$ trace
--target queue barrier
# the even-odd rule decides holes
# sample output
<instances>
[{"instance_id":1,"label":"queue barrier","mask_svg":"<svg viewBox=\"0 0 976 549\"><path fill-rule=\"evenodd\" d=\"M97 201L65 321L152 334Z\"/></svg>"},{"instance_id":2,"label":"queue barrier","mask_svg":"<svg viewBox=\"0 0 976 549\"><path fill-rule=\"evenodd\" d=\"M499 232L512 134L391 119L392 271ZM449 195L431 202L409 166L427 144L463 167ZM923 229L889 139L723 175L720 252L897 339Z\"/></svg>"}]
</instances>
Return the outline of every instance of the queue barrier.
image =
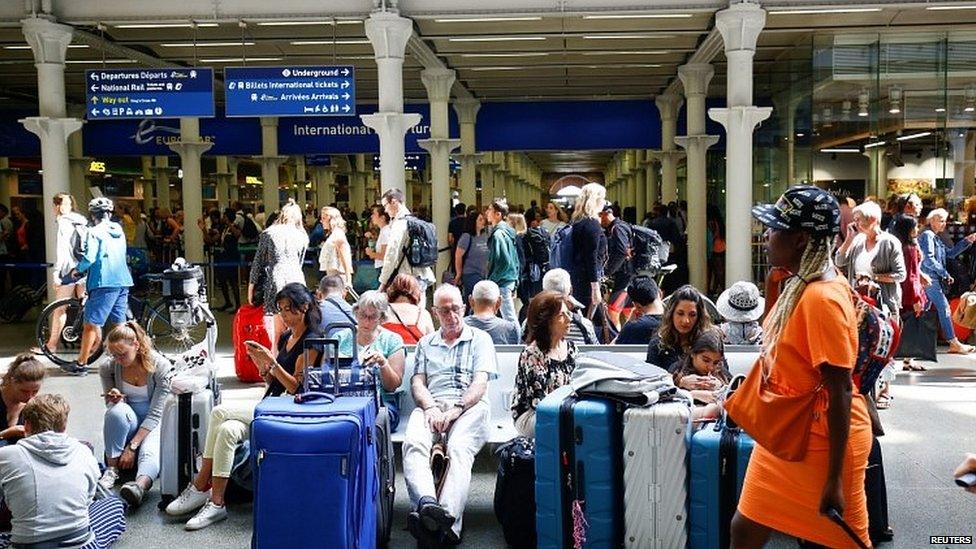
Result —
<instances>
[{"instance_id":1,"label":"queue barrier","mask_svg":"<svg viewBox=\"0 0 976 549\"><path fill-rule=\"evenodd\" d=\"M515 385L519 357L524 347L523 345L500 345L496 347L498 377L489 382L485 397L489 404L489 432L487 440L488 444L502 444L518 436L511 413L510 406ZM398 428L391 437L395 443L402 443L410 415L416 406L411 392L410 385L413 374L412 361L409 357L415 346L407 346L408 359L402 383L398 390L401 419ZM747 374L759 356L760 346L732 346L725 346L725 356L732 374ZM601 351L619 353L641 361L645 360L647 349L646 345L580 345L580 352L590 352Z\"/></svg>"}]
</instances>

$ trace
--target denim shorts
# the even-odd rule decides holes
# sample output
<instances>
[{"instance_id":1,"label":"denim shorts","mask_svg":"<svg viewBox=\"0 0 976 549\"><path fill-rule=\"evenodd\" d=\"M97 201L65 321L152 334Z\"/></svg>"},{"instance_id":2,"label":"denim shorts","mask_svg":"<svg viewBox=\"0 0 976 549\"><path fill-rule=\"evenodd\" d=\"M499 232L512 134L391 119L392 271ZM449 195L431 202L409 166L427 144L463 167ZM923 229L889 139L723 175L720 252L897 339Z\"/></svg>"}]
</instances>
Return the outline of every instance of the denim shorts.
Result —
<instances>
[{"instance_id":1,"label":"denim shorts","mask_svg":"<svg viewBox=\"0 0 976 549\"><path fill-rule=\"evenodd\" d=\"M126 321L128 306L128 299L129 287L103 287L89 290L84 312L84 323L102 327L108 322L118 324Z\"/></svg>"}]
</instances>

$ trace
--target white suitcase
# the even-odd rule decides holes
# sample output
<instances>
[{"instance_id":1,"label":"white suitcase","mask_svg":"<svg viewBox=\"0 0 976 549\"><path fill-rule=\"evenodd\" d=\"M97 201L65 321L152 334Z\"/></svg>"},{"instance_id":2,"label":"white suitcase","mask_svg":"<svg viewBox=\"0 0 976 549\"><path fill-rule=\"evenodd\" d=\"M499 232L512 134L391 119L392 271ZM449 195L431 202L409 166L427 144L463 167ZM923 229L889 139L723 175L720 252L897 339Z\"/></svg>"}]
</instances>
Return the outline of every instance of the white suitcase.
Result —
<instances>
[{"instance_id":1,"label":"white suitcase","mask_svg":"<svg viewBox=\"0 0 976 549\"><path fill-rule=\"evenodd\" d=\"M214 392L209 388L190 394L172 394L165 405L160 426L160 471L159 482L164 505L179 495L200 468L211 412L215 405Z\"/></svg>"},{"instance_id":2,"label":"white suitcase","mask_svg":"<svg viewBox=\"0 0 976 549\"><path fill-rule=\"evenodd\" d=\"M623 417L623 451L625 547L648 549L685 548L687 538L686 481L688 437L691 426L689 405L681 402L666 402L643 408L627 408Z\"/></svg>"}]
</instances>

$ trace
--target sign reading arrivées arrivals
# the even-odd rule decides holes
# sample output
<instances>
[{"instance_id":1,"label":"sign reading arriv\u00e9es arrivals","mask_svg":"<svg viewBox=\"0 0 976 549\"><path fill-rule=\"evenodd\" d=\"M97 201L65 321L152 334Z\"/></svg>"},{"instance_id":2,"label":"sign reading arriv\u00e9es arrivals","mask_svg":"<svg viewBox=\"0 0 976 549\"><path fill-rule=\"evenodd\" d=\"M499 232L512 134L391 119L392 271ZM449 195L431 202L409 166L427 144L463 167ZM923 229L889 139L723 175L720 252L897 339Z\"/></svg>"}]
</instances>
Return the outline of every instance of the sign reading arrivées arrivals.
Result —
<instances>
[{"instance_id":1,"label":"sign reading arriv\u00e9es arrivals","mask_svg":"<svg viewBox=\"0 0 976 549\"><path fill-rule=\"evenodd\" d=\"M225 87L226 115L231 117L250 116L348 116L356 114L355 73L353 66L283 66L279 67L229 67L225 69Z\"/></svg>"},{"instance_id":2,"label":"sign reading arriv\u00e9es arrivals","mask_svg":"<svg viewBox=\"0 0 976 549\"><path fill-rule=\"evenodd\" d=\"M94 69L86 71L86 118L90 120L159 117L214 117L213 82L213 70L209 68L164 68L160 69Z\"/></svg>"}]
</instances>

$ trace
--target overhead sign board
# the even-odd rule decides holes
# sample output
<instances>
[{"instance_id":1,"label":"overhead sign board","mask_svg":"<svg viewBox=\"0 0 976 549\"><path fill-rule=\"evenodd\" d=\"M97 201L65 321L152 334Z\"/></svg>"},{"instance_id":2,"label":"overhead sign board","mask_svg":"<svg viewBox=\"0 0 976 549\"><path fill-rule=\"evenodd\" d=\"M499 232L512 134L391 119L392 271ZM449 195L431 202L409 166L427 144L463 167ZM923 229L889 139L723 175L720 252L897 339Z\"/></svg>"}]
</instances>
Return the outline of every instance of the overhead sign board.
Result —
<instances>
[{"instance_id":1,"label":"overhead sign board","mask_svg":"<svg viewBox=\"0 0 976 549\"><path fill-rule=\"evenodd\" d=\"M90 120L162 117L214 117L213 82L213 70L208 68L169 68L165 69L95 69L86 71L86 118Z\"/></svg>"},{"instance_id":2,"label":"overhead sign board","mask_svg":"<svg viewBox=\"0 0 976 549\"><path fill-rule=\"evenodd\" d=\"M353 66L284 66L280 67L229 67L225 69L225 86L226 114L231 117L278 116L350 116L355 114L355 72Z\"/></svg>"}]
</instances>

